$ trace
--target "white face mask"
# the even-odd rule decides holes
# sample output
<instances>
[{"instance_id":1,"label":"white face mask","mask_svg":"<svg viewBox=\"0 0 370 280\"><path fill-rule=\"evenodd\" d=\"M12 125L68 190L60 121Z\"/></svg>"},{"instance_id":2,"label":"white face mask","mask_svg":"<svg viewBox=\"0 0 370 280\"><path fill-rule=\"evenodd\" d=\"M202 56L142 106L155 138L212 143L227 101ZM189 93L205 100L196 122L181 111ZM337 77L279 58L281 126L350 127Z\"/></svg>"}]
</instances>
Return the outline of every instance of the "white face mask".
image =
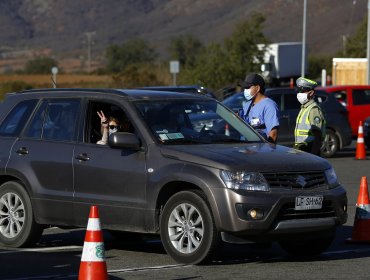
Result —
<instances>
[{"instance_id":1,"label":"white face mask","mask_svg":"<svg viewBox=\"0 0 370 280\"><path fill-rule=\"evenodd\" d=\"M111 135L111 134L116 132L119 130L116 128L112 129L109 129L109 135Z\"/></svg>"},{"instance_id":2,"label":"white face mask","mask_svg":"<svg viewBox=\"0 0 370 280\"><path fill-rule=\"evenodd\" d=\"M251 100L253 97L251 94L251 90L250 88L248 89L244 89L244 96L247 101Z\"/></svg>"},{"instance_id":3,"label":"white face mask","mask_svg":"<svg viewBox=\"0 0 370 280\"><path fill-rule=\"evenodd\" d=\"M297 99L301 104L305 104L308 100L307 93L298 93L297 95Z\"/></svg>"}]
</instances>

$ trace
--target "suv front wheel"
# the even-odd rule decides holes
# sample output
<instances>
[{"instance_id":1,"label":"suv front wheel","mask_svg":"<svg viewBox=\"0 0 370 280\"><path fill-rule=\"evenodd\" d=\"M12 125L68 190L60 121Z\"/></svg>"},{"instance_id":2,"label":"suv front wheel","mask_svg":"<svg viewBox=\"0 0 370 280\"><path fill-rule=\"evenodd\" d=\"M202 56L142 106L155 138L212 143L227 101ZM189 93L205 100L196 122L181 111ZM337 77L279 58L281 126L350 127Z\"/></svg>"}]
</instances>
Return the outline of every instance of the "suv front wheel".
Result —
<instances>
[{"instance_id":1,"label":"suv front wheel","mask_svg":"<svg viewBox=\"0 0 370 280\"><path fill-rule=\"evenodd\" d=\"M164 248L170 256L178 262L189 264L197 264L207 262L219 243L219 234L216 228L210 209L201 192L195 191L183 191L174 195L169 199L164 208L161 216L160 227L161 237Z\"/></svg>"},{"instance_id":2,"label":"suv front wheel","mask_svg":"<svg viewBox=\"0 0 370 280\"><path fill-rule=\"evenodd\" d=\"M30 199L24 188L18 182L10 181L0 185L0 243L10 247L23 247L35 243L39 238L44 228L40 225L36 224L34 217Z\"/></svg>"}]
</instances>

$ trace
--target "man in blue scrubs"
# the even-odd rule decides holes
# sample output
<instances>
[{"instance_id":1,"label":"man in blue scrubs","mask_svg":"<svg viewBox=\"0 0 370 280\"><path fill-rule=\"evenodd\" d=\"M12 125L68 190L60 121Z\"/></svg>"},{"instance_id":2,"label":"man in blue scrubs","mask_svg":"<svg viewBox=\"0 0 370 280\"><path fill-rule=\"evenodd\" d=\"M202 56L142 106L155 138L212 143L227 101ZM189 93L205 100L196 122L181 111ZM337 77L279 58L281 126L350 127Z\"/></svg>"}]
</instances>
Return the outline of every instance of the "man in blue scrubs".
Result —
<instances>
[{"instance_id":1,"label":"man in blue scrubs","mask_svg":"<svg viewBox=\"0 0 370 280\"><path fill-rule=\"evenodd\" d=\"M244 95L247 101L244 105L242 109L239 114L242 118L262 135L267 140L272 143L276 143L278 137L279 119L279 110L276 103L271 99L264 95L265 89L265 82L262 76L255 74L249 74L245 79L242 85L244 89Z\"/></svg>"}]
</instances>

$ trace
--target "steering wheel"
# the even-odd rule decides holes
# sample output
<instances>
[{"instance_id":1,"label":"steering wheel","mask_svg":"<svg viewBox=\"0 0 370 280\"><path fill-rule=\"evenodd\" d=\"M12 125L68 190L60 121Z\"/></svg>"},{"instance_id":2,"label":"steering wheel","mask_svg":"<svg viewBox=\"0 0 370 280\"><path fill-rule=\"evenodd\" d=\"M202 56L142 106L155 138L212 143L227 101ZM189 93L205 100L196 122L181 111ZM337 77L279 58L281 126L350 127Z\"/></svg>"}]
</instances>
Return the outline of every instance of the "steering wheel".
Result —
<instances>
[{"instance_id":1,"label":"steering wheel","mask_svg":"<svg viewBox=\"0 0 370 280\"><path fill-rule=\"evenodd\" d=\"M206 136L213 136L217 134L214 130L208 130L206 129L206 125L204 125L200 131L199 133L199 137Z\"/></svg>"}]
</instances>

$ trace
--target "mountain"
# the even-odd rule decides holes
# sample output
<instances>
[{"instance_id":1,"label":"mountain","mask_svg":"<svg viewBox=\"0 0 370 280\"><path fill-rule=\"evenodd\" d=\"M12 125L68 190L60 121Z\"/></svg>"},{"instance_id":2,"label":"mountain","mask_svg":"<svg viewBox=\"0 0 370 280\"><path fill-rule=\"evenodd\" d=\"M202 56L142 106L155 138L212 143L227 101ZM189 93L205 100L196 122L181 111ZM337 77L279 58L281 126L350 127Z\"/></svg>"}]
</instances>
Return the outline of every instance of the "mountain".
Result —
<instances>
[{"instance_id":1,"label":"mountain","mask_svg":"<svg viewBox=\"0 0 370 280\"><path fill-rule=\"evenodd\" d=\"M56 0L52 1L38 0L0 0L0 71L7 67L11 69L36 55L46 55L51 56L65 63L74 60L77 68L85 62L89 43L91 48L91 57L96 66L103 62L105 48L112 43L120 44L134 37L140 37L151 43L164 58L166 58L166 49L170 38L180 34L189 33L198 38L205 44L212 42L221 42L232 33L237 23L248 18L254 12L261 12L266 18L264 33L271 42L302 41L303 0L108 0ZM358 25L367 16L367 0L312 0L307 2L306 40L310 54L333 54L343 47L344 38L354 34ZM13 58L14 64L8 64Z\"/></svg>"}]
</instances>

